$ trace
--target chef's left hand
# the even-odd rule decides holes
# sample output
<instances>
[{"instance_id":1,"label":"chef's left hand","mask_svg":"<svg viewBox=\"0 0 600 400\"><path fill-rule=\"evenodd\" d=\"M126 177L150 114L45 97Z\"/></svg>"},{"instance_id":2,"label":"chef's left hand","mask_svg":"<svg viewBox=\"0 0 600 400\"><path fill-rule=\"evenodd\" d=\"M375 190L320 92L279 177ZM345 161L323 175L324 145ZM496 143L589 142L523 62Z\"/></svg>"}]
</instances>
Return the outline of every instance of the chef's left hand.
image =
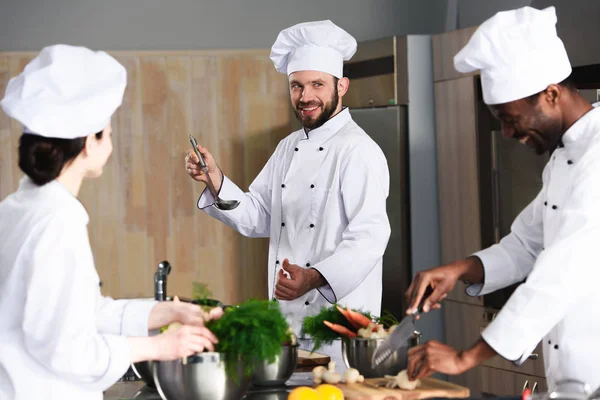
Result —
<instances>
[{"instance_id":1,"label":"chef's left hand","mask_svg":"<svg viewBox=\"0 0 600 400\"><path fill-rule=\"evenodd\" d=\"M294 264L290 264L288 259L283 260L282 268L278 274L278 278L275 289L275 297L280 300L294 300L311 290L324 284L325 280L318 271L311 268L303 268ZM284 273L284 270L289 273L290 277L289 279Z\"/></svg>"},{"instance_id":2,"label":"chef's left hand","mask_svg":"<svg viewBox=\"0 0 600 400\"><path fill-rule=\"evenodd\" d=\"M196 326L204 326L206 321L220 318L224 311L219 307L212 309L208 314L203 309L196 304L181 302L176 296L173 301L158 302L151 311L149 319L149 329L157 329L161 327L166 326L174 322L178 322L182 324Z\"/></svg>"},{"instance_id":3,"label":"chef's left hand","mask_svg":"<svg viewBox=\"0 0 600 400\"><path fill-rule=\"evenodd\" d=\"M459 352L451 347L442 343L433 340L425 343L425 344L413 347L408 352L408 368L407 372L410 380L426 377L431 375L436 372L452 375L460 374L464 372L463 352Z\"/></svg>"}]
</instances>

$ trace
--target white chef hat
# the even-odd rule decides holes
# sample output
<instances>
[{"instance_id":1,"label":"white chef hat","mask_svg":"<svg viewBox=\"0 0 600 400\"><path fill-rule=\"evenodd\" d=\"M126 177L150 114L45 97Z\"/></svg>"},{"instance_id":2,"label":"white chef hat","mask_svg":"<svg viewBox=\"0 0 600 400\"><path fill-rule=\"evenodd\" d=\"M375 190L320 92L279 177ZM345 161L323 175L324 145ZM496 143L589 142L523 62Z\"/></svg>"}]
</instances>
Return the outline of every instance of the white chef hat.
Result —
<instances>
[{"instance_id":1,"label":"white chef hat","mask_svg":"<svg viewBox=\"0 0 600 400\"><path fill-rule=\"evenodd\" d=\"M96 52L86 48L59 44L46 47L25 67L23 72L9 81L5 95L0 104L5 113L23 124L25 132L53 138L73 139L102 131L109 124L111 116L121 104L126 84L126 69L108 54L100 51Z\"/></svg>"},{"instance_id":2,"label":"white chef hat","mask_svg":"<svg viewBox=\"0 0 600 400\"><path fill-rule=\"evenodd\" d=\"M554 6L541 10L528 7L500 12L480 25L467 44L454 58L454 64L457 71L464 73L480 70L484 103L489 104L501 104L521 99L545 90L549 85L559 83L569 76L572 70L563 42L557 35L556 26L557 19Z\"/></svg>"},{"instance_id":3,"label":"white chef hat","mask_svg":"<svg viewBox=\"0 0 600 400\"><path fill-rule=\"evenodd\" d=\"M350 59L355 53L357 48L357 42L352 36L329 20L325 20L297 24L281 31L271 49L270 57L278 71L288 75L296 71L311 70L326 72L338 78L343 77L343 62Z\"/></svg>"}]
</instances>

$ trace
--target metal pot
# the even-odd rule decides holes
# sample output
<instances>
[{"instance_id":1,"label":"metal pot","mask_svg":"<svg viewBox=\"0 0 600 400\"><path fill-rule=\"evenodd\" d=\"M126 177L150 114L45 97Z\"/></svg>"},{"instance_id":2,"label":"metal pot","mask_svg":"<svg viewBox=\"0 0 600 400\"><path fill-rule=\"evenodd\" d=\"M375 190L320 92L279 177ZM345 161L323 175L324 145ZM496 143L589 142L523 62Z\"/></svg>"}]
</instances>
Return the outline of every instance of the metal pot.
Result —
<instances>
[{"instance_id":1,"label":"metal pot","mask_svg":"<svg viewBox=\"0 0 600 400\"><path fill-rule=\"evenodd\" d=\"M577 380L569 379L563 379L565 380L558 381L553 389L547 393L543 393L531 394L528 399L531 400L591 400L600 398L600 387L593 394L591 387L586 383Z\"/></svg>"},{"instance_id":2,"label":"metal pot","mask_svg":"<svg viewBox=\"0 0 600 400\"><path fill-rule=\"evenodd\" d=\"M280 353L276 358L274 362L270 363L266 361L260 362L255 362L253 365L252 384L259 386L274 386L284 384L292 375L297 367L298 353L298 349L299 345L283 345Z\"/></svg>"},{"instance_id":3,"label":"metal pot","mask_svg":"<svg viewBox=\"0 0 600 400\"><path fill-rule=\"evenodd\" d=\"M188 399L201 400L238 400L242 398L250 386L251 382L251 378L244 374L244 366L243 362L237 362L235 372L237 379L227 375L225 365L226 362L223 353L207 352L208 353L199 353L187 359L187 364L183 366L183 384Z\"/></svg>"},{"instance_id":4,"label":"metal pot","mask_svg":"<svg viewBox=\"0 0 600 400\"><path fill-rule=\"evenodd\" d=\"M145 382L147 386L155 389L156 387L154 381L153 375L152 368L154 361L144 361L142 362L138 362L131 365L134 372L137 376Z\"/></svg>"},{"instance_id":5,"label":"metal pot","mask_svg":"<svg viewBox=\"0 0 600 400\"><path fill-rule=\"evenodd\" d=\"M383 362L375 368L371 368L371 362L374 351L378 347L383 343L384 339L376 339L354 338L342 340L342 357L347 368L354 368L358 370L360 374L367 378L383 377L385 375L395 375L408 367L408 349L419 344L422 336L420 333L415 331L413 337L407 341L407 345L399 349L391 355Z\"/></svg>"}]
</instances>

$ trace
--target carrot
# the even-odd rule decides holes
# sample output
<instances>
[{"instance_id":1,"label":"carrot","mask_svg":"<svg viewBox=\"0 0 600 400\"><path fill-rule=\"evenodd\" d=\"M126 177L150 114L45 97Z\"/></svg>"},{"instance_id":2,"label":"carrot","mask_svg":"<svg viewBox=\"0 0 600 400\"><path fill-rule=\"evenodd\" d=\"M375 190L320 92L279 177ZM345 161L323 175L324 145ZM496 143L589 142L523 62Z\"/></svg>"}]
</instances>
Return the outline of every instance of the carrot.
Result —
<instances>
[{"instance_id":1,"label":"carrot","mask_svg":"<svg viewBox=\"0 0 600 400\"><path fill-rule=\"evenodd\" d=\"M354 329L358 329L362 327L354 321L347 311L342 308L338 306L336 306L336 307L340 313L344 316L353 327Z\"/></svg>"},{"instance_id":2,"label":"carrot","mask_svg":"<svg viewBox=\"0 0 600 400\"><path fill-rule=\"evenodd\" d=\"M331 329L336 332L341 334L352 338L357 336L357 334L351 331L347 328L341 325L332 323L327 321L323 321L325 325L326 325Z\"/></svg>"},{"instance_id":3,"label":"carrot","mask_svg":"<svg viewBox=\"0 0 600 400\"><path fill-rule=\"evenodd\" d=\"M354 311L347 307L347 312L355 323L356 323L362 327L367 328L369 325L374 323L368 318L359 312ZM375 324L375 326L373 329L374 332L377 332L378 328Z\"/></svg>"}]
</instances>

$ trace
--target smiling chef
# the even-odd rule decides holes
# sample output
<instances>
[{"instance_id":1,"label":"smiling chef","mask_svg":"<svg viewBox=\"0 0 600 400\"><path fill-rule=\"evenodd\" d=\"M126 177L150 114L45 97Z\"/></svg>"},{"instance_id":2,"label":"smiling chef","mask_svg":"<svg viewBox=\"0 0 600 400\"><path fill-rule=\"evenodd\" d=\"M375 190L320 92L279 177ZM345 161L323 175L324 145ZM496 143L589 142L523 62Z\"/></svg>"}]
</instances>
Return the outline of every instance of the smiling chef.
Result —
<instances>
[{"instance_id":1,"label":"smiling chef","mask_svg":"<svg viewBox=\"0 0 600 400\"><path fill-rule=\"evenodd\" d=\"M386 211L386 200L389 189L389 173L386 159L377 144L353 121L348 108L342 106L341 100L349 86L349 79L343 76L343 62L354 55L357 45L355 38L328 20L297 24L280 32L271 50L271 58L277 70L288 77L291 103L302 128L283 139L246 193L224 176L208 150L201 146L197 147L206 160L211 178L222 198L240 200L240 205L233 210L223 211L213 206L215 200L209 191L203 191L197 205L203 211L249 237L269 237L268 278L269 297L278 299L295 332L299 333L303 317L318 313L322 307L337 303L367 310L376 315L380 314L382 289L382 257L390 236L390 227ZM196 156L191 149L186 157L186 167L190 176L199 181L207 181L198 165ZM341 354L341 345L322 351L330 355Z\"/></svg>"},{"instance_id":2,"label":"smiling chef","mask_svg":"<svg viewBox=\"0 0 600 400\"><path fill-rule=\"evenodd\" d=\"M409 350L409 372L421 377L437 372L459 374L497 355L520 365L526 361L538 343L542 341L546 375L550 389L561 380L574 379L584 382L595 388L600 386L600 375L597 364L600 357L600 323L598 283L600 279L598 248L600 238L600 108L594 108L578 92L569 78L572 70L564 45L557 35L555 26L557 21L554 6L542 10L527 7L498 13L479 27L468 43L454 58L456 69L464 73L480 70L484 101L501 121L505 137L519 140L539 154L550 153L551 157L543 172L543 186L537 197L521 212L512 225L511 232L500 243L462 260L421 273L406 293L417 290L419 294L407 312L417 304L428 284L436 288L424 305L426 311L436 304L461 280L472 283L467 292L474 296L483 295L523 281L473 347L459 352L443 344L433 341Z\"/></svg>"}]
</instances>

